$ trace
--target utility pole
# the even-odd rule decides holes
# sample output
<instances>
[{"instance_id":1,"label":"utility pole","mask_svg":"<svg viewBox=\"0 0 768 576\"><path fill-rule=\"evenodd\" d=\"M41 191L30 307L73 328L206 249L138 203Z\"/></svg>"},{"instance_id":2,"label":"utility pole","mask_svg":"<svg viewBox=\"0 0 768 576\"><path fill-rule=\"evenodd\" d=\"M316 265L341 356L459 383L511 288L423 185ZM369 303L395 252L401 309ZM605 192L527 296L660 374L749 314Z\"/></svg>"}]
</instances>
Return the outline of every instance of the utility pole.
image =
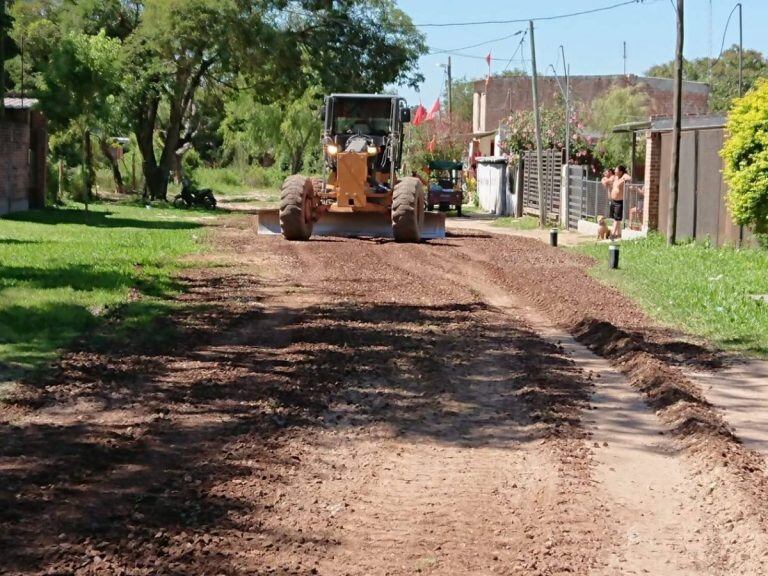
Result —
<instances>
[{"instance_id":1,"label":"utility pole","mask_svg":"<svg viewBox=\"0 0 768 576\"><path fill-rule=\"evenodd\" d=\"M623 44L623 71L625 77L627 74L627 58L626 41L624 41Z\"/></svg>"},{"instance_id":2,"label":"utility pole","mask_svg":"<svg viewBox=\"0 0 768 576\"><path fill-rule=\"evenodd\" d=\"M535 123L535 131L537 162L537 177L539 208L539 221L541 229L546 226L546 211L543 181L543 167L540 112L538 95L536 59L533 20L529 20L529 26L531 49L531 55L532 77L531 81Z\"/></svg>"},{"instance_id":3,"label":"utility pole","mask_svg":"<svg viewBox=\"0 0 768 576\"><path fill-rule=\"evenodd\" d=\"M564 49L563 45L561 43L560 47L563 63L565 78L565 156L565 163L569 165L570 159L570 88L569 67L566 63Z\"/></svg>"},{"instance_id":4,"label":"utility pole","mask_svg":"<svg viewBox=\"0 0 768 576\"><path fill-rule=\"evenodd\" d=\"M673 130L672 171L670 185L668 232L668 244L673 246L676 242L677 220L679 185L681 129L682 101L683 52L684 36L684 0L677 0L677 34L675 64L674 89Z\"/></svg>"},{"instance_id":5,"label":"utility pole","mask_svg":"<svg viewBox=\"0 0 768 576\"><path fill-rule=\"evenodd\" d=\"M451 60L451 56L448 56L447 74L448 92L448 105L449 123L452 118L452 77Z\"/></svg>"},{"instance_id":6,"label":"utility pole","mask_svg":"<svg viewBox=\"0 0 768 576\"><path fill-rule=\"evenodd\" d=\"M739 43L738 66L738 93L739 97L743 96L743 32L742 9L742 3L737 4L739 11Z\"/></svg>"}]
</instances>

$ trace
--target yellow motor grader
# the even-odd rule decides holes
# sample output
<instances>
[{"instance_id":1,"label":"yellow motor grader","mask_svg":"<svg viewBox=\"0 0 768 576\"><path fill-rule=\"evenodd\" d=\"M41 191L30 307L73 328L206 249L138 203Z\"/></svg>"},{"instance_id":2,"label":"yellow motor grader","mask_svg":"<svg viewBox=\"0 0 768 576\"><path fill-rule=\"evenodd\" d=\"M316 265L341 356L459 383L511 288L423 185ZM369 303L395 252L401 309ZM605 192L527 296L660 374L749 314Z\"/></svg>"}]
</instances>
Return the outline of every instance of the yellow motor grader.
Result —
<instances>
[{"instance_id":1,"label":"yellow motor grader","mask_svg":"<svg viewBox=\"0 0 768 576\"><path fill-rule=\"evenodd\" d=\"M259 212L259 233L281 233L287 240L307 240L313 235L393 237L398 242L417 242L422 239L441 238L445 236L445 215L426 213L424 187L417 177L400 177L403 145L403 125L410 122L410 111L403 98L391 95L333 94L325 98L322 114L324 125L322 139L324 169L323 178L312 179L299 175L288 176L282 187L279 210Z\"/></svg>"}]
</instances>

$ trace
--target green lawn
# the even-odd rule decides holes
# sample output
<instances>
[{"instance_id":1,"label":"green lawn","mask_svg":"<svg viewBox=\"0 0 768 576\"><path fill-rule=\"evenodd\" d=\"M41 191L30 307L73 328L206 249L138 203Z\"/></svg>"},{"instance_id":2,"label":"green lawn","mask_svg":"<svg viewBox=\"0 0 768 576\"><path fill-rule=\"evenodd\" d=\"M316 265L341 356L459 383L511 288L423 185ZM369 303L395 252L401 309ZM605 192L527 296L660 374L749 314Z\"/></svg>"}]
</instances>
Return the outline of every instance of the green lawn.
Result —
<instances>
[{"instance_id":1,"label":"green lawn","mask_svg":"<svg viewBox=\"0 0 768 576\"><path fill-rule=\"evenodd\" d=\"M661 236L655 235L646 239L622 242L619 271L609 270L607 266L608 251L606 245L591 245L577 248L599 259L593 272L599 279L616 286L637 300L650 315L666 323L704 337L720 347L768 358L768 302L761 302L751 296L768 295L768 250L722 248L717 249L693 243L667 247Z\"/></svg>"},{"instance_id":2,"label":"green lawn","mask_svg":"<svg viewBox=\"0 0 768 576\"><path fill-rule=\"evenodd\" d=\"M538 219L532 216L526 215L519 218L511 217L501 217L494 219L491 226L506 228L516 230L530 230L537 229L539 225Z\"/></svg>"},{"instance_id":3,"label":"green lawn","mask_svg":"<svg viewBox=\"0 0 768 576\"><path fill-rule=\"evenodd\" d=\"M199 218L205 213L112 204L97 204L87 212L79 208L53 209L20 213L0 219L0 381L46 364L56 356L58 350L101 322L119 307L121 319L120 329L139 328L171 306L169 299L178 293L179 288L171 275L180 267L179 257L198 251L203 232Z\"/></svg>"},{"instance_id":4,"label":"green lawn","mask_svg":"<svg viewBox=\"0 0 768 576\"><path fill-rule=\"evenodd\" d=\"M228 201L278 202L280 197L280 187L286 175L275 168L265 169L254 165L246 170L238 170L231 168L201 168L195 171L194 179L199 187L212 189L215 195L226 197Z\"/></svg>"}]
</instances>

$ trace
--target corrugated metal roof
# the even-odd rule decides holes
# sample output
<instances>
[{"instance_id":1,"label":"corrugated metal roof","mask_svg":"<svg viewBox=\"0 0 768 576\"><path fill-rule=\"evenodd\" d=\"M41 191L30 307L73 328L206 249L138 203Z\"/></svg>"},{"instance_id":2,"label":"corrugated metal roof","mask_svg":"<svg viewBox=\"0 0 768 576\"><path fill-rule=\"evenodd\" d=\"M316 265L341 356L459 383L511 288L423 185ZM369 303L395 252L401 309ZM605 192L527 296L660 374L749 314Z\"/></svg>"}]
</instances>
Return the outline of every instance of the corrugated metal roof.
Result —
<instances>
[{"instance_id":1,"label":"corrugated metal roof","mask_svg":"<svg viewBox=\"0 0 768 576\"><path fill-rule=\"evenodd\" d=\"M4 98L3 102L6 109L11 109L24 110L32 108L38 104L38 100L31 98L24 98L10 97L8 98Z\"/></svg>"},{"instance_id":2,"label":"corrugated metal roof","mask_svg":"<svg viewBox=\"0 0 768 576\"><path fill-rule=\"evenodd\" d=\"M681 119L681 130L710 129L724 128L728 118L721 114L711 114L709 115L685 116ZM651 123L651 132L665 132L673 130L673 119L669 117L663 118L654 118Z\"/></svg>"}]
</instances>

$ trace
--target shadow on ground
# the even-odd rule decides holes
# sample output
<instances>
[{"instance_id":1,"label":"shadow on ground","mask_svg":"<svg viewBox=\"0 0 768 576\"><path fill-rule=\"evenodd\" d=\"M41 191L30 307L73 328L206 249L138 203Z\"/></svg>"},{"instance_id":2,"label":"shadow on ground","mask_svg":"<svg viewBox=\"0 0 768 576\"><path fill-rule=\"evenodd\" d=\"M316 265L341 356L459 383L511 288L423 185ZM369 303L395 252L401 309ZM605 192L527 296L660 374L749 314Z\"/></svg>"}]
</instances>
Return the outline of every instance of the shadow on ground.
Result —
<instances>
[{"instance_id":1,"label":"shadow on ground","mask_svg":"<svg viewBox=\"0 0 768 576\"><path fill-rule=\"evenodd\" d=\"M36 410L29 418L0 427L0 540L6 570L17 574L61 573L186 574L198 573L239 574L238 553L253 549L277 488L285 483L294 462L284 448L285 439L332 428L383 424L416 441L501 446L554 437L583 437L577 420L588 399L590 386L562 351L481 304L438 306L332 304L299 308L262 307L259 282L255 277L209 270L202 276L188 277L184 307L175 318L161 317L128 331L118 317L81 341L43 381L25 383ZM218 536L236 533L239 549L217 546ZM288 545L306 536L287 533L278 536Z\"/></svg>"}]
</instances>

